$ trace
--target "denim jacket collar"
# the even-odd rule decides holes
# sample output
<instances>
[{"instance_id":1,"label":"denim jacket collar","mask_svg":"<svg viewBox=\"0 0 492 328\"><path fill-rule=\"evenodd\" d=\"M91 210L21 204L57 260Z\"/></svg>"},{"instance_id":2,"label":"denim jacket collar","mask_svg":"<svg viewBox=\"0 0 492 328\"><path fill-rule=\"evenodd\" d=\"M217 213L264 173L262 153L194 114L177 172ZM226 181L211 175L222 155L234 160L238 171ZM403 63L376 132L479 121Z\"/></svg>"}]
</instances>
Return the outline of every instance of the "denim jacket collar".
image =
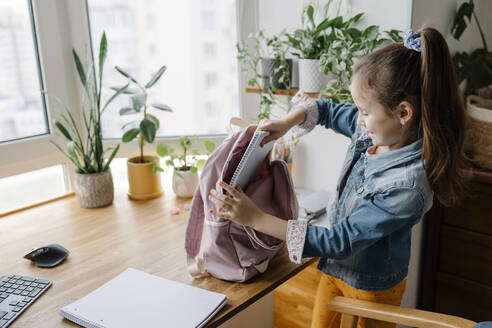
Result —
<instances>
[{"instance_id":1,"label":"denim jacket collar","mask_svg":"<svg viewBox=\"0 0 492 328\"><path fill-rule=\"evenodd\" d=\"M380 172L400 164L413 160L422 156L422 139L419 139L414 142L403 147L398 149L386 152L380 154L376 154L366 157L366 177L378 172ZM363 136L356 141L361 141L364 142L364 153L372 144L372 140L369 144L368 141L367 136Z\"/></svg>"}]
</instances>

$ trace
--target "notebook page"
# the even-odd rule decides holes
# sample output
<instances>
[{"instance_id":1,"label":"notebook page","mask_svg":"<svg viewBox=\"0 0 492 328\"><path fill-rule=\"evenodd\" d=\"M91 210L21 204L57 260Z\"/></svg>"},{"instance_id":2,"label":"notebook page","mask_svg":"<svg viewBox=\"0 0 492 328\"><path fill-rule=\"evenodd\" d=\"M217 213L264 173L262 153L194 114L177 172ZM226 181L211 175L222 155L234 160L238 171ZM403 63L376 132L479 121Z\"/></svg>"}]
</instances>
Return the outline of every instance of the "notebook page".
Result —
<instances>
[{"instance_id":1,"label":"notebook page","mask_svg":"<svg viewBox=\"0 0 492 328\"><path fill-rule=\"evenodd\" d=\"M273 147L275 140L269 142L261 147L261 141L270 133L266 131L256 130L242 158L235 171L231 180L230 184L234 189L239 183L243 190L247 185L252 175L258 167L259 165L265 158Z\"/></svg>"},{"instance_id":2,"label":"notebook page","mask_svg":"<svg viewBox=\"0 0 492 328\"><path fill-rule=\"evenodd\" d=\"M86 296L65 307L60 310L61 314L68 319L78 319L80 324L86 327L116 327L120 328L133 327L201 327L212 318L211 314L218 312L227 302L227 296L195 287L165 279L135 269L129 268L121 274L109 281Z\"/></svg>"}]
</instances>

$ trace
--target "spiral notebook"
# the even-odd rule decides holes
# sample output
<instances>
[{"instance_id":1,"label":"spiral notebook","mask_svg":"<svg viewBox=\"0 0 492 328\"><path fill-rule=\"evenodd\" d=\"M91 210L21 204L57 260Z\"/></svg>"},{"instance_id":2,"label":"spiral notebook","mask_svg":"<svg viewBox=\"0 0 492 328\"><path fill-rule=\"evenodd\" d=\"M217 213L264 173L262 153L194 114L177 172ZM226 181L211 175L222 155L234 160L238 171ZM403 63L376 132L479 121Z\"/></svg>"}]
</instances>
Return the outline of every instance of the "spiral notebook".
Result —
<instances>
[{"instance_id":1,"label":"spiral notebook","mask_svg":"<svg viewBox=\"0 0 492 328\"><path fill-rule=\"evenodd\" d=\"M67 319L84 327L98 328L155 327L204 327L220 309L227 304L228 299L226 295L206 290L158 277L135 269L130 268L84 297L64 307L60 311L61 315Z\"/></svg>"},{"instance_id":2,"label":"spiral notebook","mask_svg":"<svg viewBox=\"0 0 492 328\"><path fill-rule=\"evenodd\" d=\"M269 142L262 146L260 146L263 139L270 134L268 131L256 130L232 177L230 183L231 186L235 188L239 183L244 191L252 175L273 147L275 140Z\"/></svg>"}]
</instances>

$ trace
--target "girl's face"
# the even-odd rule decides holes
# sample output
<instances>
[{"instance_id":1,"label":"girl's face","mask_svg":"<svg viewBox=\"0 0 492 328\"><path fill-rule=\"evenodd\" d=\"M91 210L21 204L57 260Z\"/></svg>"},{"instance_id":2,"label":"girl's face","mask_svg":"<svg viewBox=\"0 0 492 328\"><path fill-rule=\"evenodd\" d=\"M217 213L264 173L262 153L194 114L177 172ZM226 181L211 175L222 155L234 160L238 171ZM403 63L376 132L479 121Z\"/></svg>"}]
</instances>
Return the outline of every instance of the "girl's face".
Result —
<instances>
[{"instance_id":1,"label":"girl's face","mask_svg":"<svg viewBox=\"0 0 492 328\"><path fill-rule=\"evenodd\" d=\"M383 105L377 102L376 97L373 96L370 91L366 92L360 88L360 83L357 77L354 77L350 86L350 90L355 103L360 112L357 120L357 124L364 127L369 132L369 136L375 146L384 146L390 149L399 148L399 145L402 139L402 126L397 114L388 114Z\"/></svg>"}]
</instances>

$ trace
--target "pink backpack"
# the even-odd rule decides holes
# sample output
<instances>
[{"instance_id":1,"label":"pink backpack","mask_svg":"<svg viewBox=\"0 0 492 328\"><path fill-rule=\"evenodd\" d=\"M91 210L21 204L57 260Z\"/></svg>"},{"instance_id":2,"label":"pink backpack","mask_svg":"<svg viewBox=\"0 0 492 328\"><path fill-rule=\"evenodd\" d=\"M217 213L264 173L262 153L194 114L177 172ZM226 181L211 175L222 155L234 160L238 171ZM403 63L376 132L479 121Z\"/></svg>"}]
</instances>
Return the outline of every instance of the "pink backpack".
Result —
<instances>
[{"instance_id":1,"label":"pink backpack","mask_svg":"<svg viewBox=\"0 0 492 328\"><path fill-rule=\"evenodd\" d=\"M208 199L210 189L226 192L217 184L221 179L228 184L257 127L241 123L244 128L226 139L210 156L204 166L201 175L199 185L193 197L186 233L185 244L188 260L188 270L193 277L203 276L206 272L217 278L230 281L243 282L266 270L269 262L284 245L283 241L228 220L221 219L209 213L209 209L218 210L217 206ZM270 162L268 156L256 171L244 191L261 210L284 220L297 219L298 215L298 205L289 171L285 162L277 160ZM203 253L203 260L199 255L204 224L206 229L206 241Z\"/></svg>"}]
</instances>

